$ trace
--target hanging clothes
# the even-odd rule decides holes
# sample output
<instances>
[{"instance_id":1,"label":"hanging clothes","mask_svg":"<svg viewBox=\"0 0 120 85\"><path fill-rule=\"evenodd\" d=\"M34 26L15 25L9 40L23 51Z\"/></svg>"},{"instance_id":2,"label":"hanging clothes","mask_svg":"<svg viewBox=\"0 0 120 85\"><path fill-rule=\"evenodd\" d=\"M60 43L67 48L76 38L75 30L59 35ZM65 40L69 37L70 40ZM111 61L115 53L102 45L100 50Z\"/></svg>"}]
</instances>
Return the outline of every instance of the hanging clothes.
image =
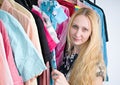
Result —
<instances>
[{"instance_id":1,"label":"hanging clothes","mask_svg":"<svg viewBox=\"0 0 120 85\"><path fill-rule=\"evenodd\" d=\"M13 84L16 85L23 85L23 81L21 76L19 74L17 68L15 64L14 59L12 52L12 50L10 44L9 38L5 27L3 22L3 25L1 19L0 21L0 27L1 25L0 29L0 33L1 33L3 37L3 41L4 45L6 58L8 63L9 69L13 80Z\"/></svg>"},{"instance_id":2,"label":"hanging clothes","mask_svg":"<svg viewBox=\"0 0 120 85\"><path fill-rule=\"evenodd\" d=\"M20 1L20 4L30 11L32 14L35 20L37 26L38 32L39 37L42 51L43 56L45 64L47 63L48 64L50 63L47 61L51 61L52 57L52 55L48 46L48 44L44 29L44 25L42 20L39 16L32 12L30 7L23 3L23 1L21 0L17 1L19 0L15 0L19 3ZM38 85L42 85L45 84L46 85L46 83L49 85L49 77L46 77L46 75L50 75L49 74L48 70L49 72L49 67L47 67L47 71L46 69L40 76L38 76L37 80L38 78L38 83L37 81ZM48 66L50 65L45 65Z\"/></svg>"},{"instance_id":3,"label":"hanging clothes","mask_svg":"<svg viewBox=\"0 0 120 85\"><path fill-rule=\"evenodd\" d=\"M63 22L68 18L64 12L64 11L59 3L55 0L49 0L51 1L47 0L49 1L44 1L39 5L41 6L39 6L41 10L45 12L50 18L52 24L55 30L56 30L57 23L58 24L59 24Z\"/></svg>"},{"instance_id":4,"label":"hanging clothes","mask_svg":"<svg viewBox=\"0 0 120 85\"><path fill-rule=\"evenodd\" d=\"M53 51L53 48L54 50L57 44L56 42L55 44L55 42L52 38L47 29L44 23L43 22L44 26L45 34L47 38L48 45L51 52ZM42 20L44 22L41 14L38 9L37 11L35 8L32 8L32 12L33 12L39 16Z\"/></svg>"},{"instance_id":5,"label":"hanging clothes","mask_svg":"<svg viewBox=\"0 0 120 85\"><path fill-rule=\"evenodd\" d=\"M70 11L69 13L70 10L65 6L61 5L68 18L68 19L63 22L62 23L57 25L57 29L56 30L58 38L60 41L57 45L55 49L56 58L57 68L59 68L61 62L64 55L63 56L64 52L63 54L66 42L67 28L68 23L70 18Z\"/></svg>"},{"instance_id":6,"label":"hanging clothes","mask_svg":"<svg viewBox=\"0 0 120 85\"><path fill-rule=\"evenodd\" d=\"M38 77L38 85L44 85L47 83L45 82L50 82L45 80L49 80L49 79L50 78L45 76L50 74L45 74L49 72L45 72L50 70L48 69L51 67L47 67L48 66L50 66L46 64L48 64L50 63L49 62L52 58L52 53L50 51L50 49L49 49L47 40L44 29L44 25L42 19L36 14L32 12L33 15L36 22L36 24L38 28L38 32L41 46L43 55L44 61L45 62L47 69L48 70L46 70L39 76ZM46 79L46 78L47 78L48 79ZM42 83L43 83L44 84L42 84ZM48 85L49 85L49 84L48 83ZM48 62L48 63L47 63L47 62Z\"/></svg>"},{"instance_id":7,"label":"hanging clothes","mask_svg":"<svg viewBox=\"0 0 120 85\"><path fill-rule=\"evenodd\" d=\"M40 17L31 11L32 8L28 6L30 5L27 5L27 1L25 4L25 0L15 0L16 2L20 4L24 7L29 11L30 11L30 12L33 16L35 20L35 22L37 26L38 34L41 46L43 57L45 62L51 59L52 57L52 55L48 46L47 39L46 41L46 37L43 27L44 29L43 21L39 18ZM32 2L32 4L33 4L33 3Z\"/></svg>"},{"instance_id":8,"label":"hanging clothes","mask_svg":"<svg viewBox=\"0 0 120 85\"><path fill-rule=\"evenodd\" d=\"M40 42L38 36L37 28L34 20L32 15L26 11L23 7L18 4L13 0L4 0L2 4L1 9L5 10L9 12L21 23L27 34L36 48L39 53L39 55L43 58L41 50L41 47L39 43ZM29 85L28 82L32 84L33 82L33 85L35 85L35 81L37 83L35 78L33 78L32 80L31 78L30 82L28 81L26 82L27 84L25 85ZM6 5L7 3L7 7Z\"/></svg>"},{"instance_id":9,"label":"hanging clothes","mask_svg":"<svg viewBox=\"0 0 120 85\"><path fill-rule=\"evenodd\" d=\"M29 17L28 18L26 14L25 16L25 14L26 12L24 10L22 11L25 12L25 13L22 13L22 12L18 10L21 10L17 8L19 8L19 5L14 3L17 3L12 0L8 1L9 0L4 0L2 4L0 9L4 10L10 13L11 14L20 22L24 29L27 34L34 45L39 52L40 55L42 56L41 50L39 42L40 42L38 37L38 33L36 25L34 19L33 21L33 17ZM29 16L31 15L28 15Z\"/></svg>"},{"instance_id":10,"label":"hanging clothes","mask_svg":"<svg viewBox=\"0 0 120 85\"><path fill-rule=\"evenodd\" d=\"M9 68L8 63L6 58L4 46L3 42L3 38L1 32L0 33L0 73L1 71L0 78L0 85L10 85L8 84L13 85L14 82L13 81ZM0 19L0 28L3 28L3 24Z\"/></svg>"},{"instance_id":11,"label":"hanging clothes","mask_svg":"<svg viewBox=\"0 0 120 85\"><path fill-rule=\"evenodd\" d=\"M46 67L43 61L42 56L41 58L38 52L33 45L29 38L26 34L23 28L19 22L14 17L8 13L2 10L0 10L0 15L3 15L1 16L0 16L0 20L1 18L6 27L7 32L9 36L10 42L13 52L15 60L16 65L20 75L21 75L24 82L29 80L34 77L41 74L46 68Z\"/></svg>"},{"instance_id":12,"label":"hanging clothes","mask_svg":"<svg viewBox=\"0 0 120 85\"><path fill-rule=\"evenodd\" d=\"M59 3L60 4L67 7L69 9L70 15L71 16L75 11L75 9L74 4L71 3L65 0L57 0Z\"/></svg>"},{"instance_id":13,"label":"hanging clothes","mask_svg":"<svg viewBox=\"0 0 120 85\"><path fill-rule=\"evenodd\" d=\"M59 39L57 38L57 34L53 26L52 25L51 21L50 20L49 16L46 16L48 15L37 6L33 5L33 9L39 12L40 12L41 16L42 19L45 27L48 31L54 42L57 44L59 43Z\"/></svg>"}]
</instances>

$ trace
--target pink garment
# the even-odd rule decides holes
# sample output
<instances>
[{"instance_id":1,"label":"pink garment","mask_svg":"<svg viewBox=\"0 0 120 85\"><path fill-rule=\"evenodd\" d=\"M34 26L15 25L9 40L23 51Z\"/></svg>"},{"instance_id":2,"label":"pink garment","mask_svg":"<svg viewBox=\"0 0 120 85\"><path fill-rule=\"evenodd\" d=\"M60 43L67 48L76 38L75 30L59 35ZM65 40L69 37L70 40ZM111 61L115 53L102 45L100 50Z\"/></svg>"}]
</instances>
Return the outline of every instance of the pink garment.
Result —
<instances>
[{"instance_id":1,"label":"pink garment","mask_svg":"<svg viewBox=\"0 0 120 85\"><path fill-rule=\"evenodd\" d=\"M55 42L57 45L59 43L59 39L57 38L57 34L51 22L50 18L44 11L40 10L38 6L33 6L34 10L37 10L41 13L42 19L44 23L44 24L46 27L48 31L52 38Z\"/></svg>"},{"instance_id":2,"label":"pink garment","mask_svg":"<svg viewBox=\"0 0 120 85\"><path fill-rule=\"evenodd\" d=\"M44 27L47 39L48 43L48 45L50 49L51 53L53 50L54 48L55 50L55 48L57 44L57 42L56 44L54 40L53 40L46 27L44 23ZM33 12L38 15L41 19L43 19L41 13L33 8L32 7L32 12Z\"/></svg>"},{"instance_id":3,"label":"pink garment","mask_svg":"<svg viewBox=\"0 0 120 85\"><path fill-rule=\"evenodd\" d=\"M47 71L46 69L41 75L39 81L39 85L50 85L50 69L49 62L50 61L46 62Z\"/></svg>"},{"instance_id":4,"label":"pink garment","mask_svg":"<svg viewBox=\"0 0 120 85\"><path fill-rule=\"evenodd\" d=\"M83 7L87 7L84 3L79 0L67 0L68 2L73 4L74 5L80 6L80 8Z\"/></svg>"},{"instance_id":5,"label":"pink garment","mask_svg":"<svg viewBox=\"0 0 120 85\"><path fill-rule=\"evenodd\" d=\"M60 25L59 23L56 30L58 37L58 38L60 41L57 45L55 49L56 55L56 61L58 69L61 62L64 55L63 55L66 41L67 27L70 16L69 9L67 7L63 6L61 7L65 10L64 11L68 17L68 19L62 23Z\"/></svg>"},{"instance_id":6,"label":"pink garment","mask_svg":"<svg viewBox=\"0 0 120 85\"><path fill-rule=\"evenodd\" d=\"M10 44L8 35L5 29L5 27L1 20L0 21L0 33L2 34L3 38L4 45L6 57L9 67L11 74L14 84L15 85L23 85L22 77L20 76L17 70L16 65L15 65L13 56L12 51Z\"/></svg>"},{"instance_id":7,"label":"pink garment","mask_svg":"<svg viewBox=\"0 0 120 85\"><path fill-rule=\"evenodd\" d=\"M4 46L3 41L2 35L0 32L0 73L1 71L0 76L0 85L13 85L13 81L11 75L8 65L6 58Z\"/></svg>"},{"instance_id":8,"label":"pink garment","mask_svg":"<svg viewBox=\"0 0 120 85\"><path fill-rule=\"evenodd\" d=\"M14 1L12 0L3 0L2 5L1 3L1 8L0 9L4 10L8 12L16 18L20 23L23 27L26 33L29 37L35 47L38 51L40 55L41 57L42 55L41 48L39 39L38 34L38 32L36 24L33 20L32 22L32 18L28 17L27 15L22 12L18 10L14 7Z\"/></svg>"}]
</instances>

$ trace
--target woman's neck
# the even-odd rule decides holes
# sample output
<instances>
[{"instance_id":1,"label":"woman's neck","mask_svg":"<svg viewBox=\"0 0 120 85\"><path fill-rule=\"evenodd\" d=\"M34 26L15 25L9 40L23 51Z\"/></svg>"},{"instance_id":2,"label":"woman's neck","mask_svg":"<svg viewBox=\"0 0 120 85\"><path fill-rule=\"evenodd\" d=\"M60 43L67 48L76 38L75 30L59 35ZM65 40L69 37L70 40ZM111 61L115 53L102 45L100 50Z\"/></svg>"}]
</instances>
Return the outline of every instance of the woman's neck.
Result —
<instances>
[{"instance_id":1,"label":"woman's neck","mask_svg":"<svg viewBox=\"0 0 120 85\"><path fill-rule=\"evenodd\" d=\"M80 47L78 46L74 46L72 52L72 54L79 54L80 50Z\"/></svg>"}]
</instances>

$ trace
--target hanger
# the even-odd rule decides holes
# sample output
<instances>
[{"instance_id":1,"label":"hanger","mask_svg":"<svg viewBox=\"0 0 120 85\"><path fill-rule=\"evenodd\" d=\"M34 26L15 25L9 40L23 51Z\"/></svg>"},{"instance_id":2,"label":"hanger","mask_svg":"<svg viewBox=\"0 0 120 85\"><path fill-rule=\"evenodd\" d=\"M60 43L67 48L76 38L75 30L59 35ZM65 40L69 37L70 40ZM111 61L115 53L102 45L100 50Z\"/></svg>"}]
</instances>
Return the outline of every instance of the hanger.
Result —
<instances>
[{"instance_id":1,"label":"hanger","mask_svg":"<svg viewBox=\"0 0 120 85\"><path fill-rule=\"evenodd\" d=\"M32 4L30 0L23 0L24 5L31 9L32 8Z\"/></svg>"},{"instance_id":2,"label":"hanger","mask_svg":"<svg viewBox=\"0 0 120 85\"><path fill-rule=\"evenodd\" d=\"M85 2L96 4L96 0L93 1L95 2L91 2L90 0L79 0L83 2L83 1L87 1Z\"/></svg>"},{"instance_id":3,"label":"hanger","mask_svg":"<svg viewBox=\"0 0 120 85\"><path fill-rule=\"evenodd\" d=\"M30 0L31 4L34 5L38 5L38 0Z\"/></svg>"},{"instance_id":4,"label":"hanger","mask_svg":"<svg viewBox=\"0 0 120 85\"><path fill-rule=\"evenodd\" d=\"M29 0L25 0L29 7L32 8L32 2Z\"/></svg>"},{"instance_id":5,"label":"hanger","mask_svg":"<svg viewBox=\"0 0 120 85\"><path fill-rule=\"evenodd\" d=\"M94 0L94 4L96 4L96 0Z\"/></svg>"}]
</instances>

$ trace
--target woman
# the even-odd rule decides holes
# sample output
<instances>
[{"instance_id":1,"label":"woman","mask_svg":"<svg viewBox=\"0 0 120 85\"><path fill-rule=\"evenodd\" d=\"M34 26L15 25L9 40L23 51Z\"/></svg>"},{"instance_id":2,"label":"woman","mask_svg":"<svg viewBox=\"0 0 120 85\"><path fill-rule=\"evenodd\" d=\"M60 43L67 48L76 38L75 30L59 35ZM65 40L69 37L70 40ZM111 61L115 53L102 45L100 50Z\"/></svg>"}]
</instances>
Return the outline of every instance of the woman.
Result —
<instances>
[{"instance_id":1,"label":"woman","mask_svg":"<svg viewBox=\"0 0 120 85\"><path fill-rule=\"evenodd\" d=\"M52 77L54 80L54 85L102 85L103 80L105 79L106 69L104 63L102 51L102 46L101 42L102 42L101 36L101 32L99 24L99 18L97 14L92 9L88 8L81 8L73 14L70 20L68 27L67 39L67 43L64 56L63 61L59 69L59 71L57 70L53 70L52 73Z\"/></svg>"}]
</instances>

